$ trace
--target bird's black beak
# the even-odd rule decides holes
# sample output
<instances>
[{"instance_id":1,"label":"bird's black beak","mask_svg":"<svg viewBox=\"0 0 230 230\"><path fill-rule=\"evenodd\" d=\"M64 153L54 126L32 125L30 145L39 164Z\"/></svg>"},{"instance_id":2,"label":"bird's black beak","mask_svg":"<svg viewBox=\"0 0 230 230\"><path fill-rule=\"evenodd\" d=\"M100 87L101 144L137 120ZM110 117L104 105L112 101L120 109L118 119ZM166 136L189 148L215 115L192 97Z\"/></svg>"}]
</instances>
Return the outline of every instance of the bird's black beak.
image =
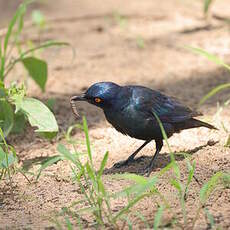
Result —
<instances>
[{"instance_id":1,"label":"bird's black beak","mask_svg":"<svg viewBox=\"0 0 230 230\"><path fill-rule=\"evenodd\" d=\"M86 99L85 94L82 94L82 95L70 97L72 98L69 100L74 101L86 101Z\"/></svg>"}]
</instances>

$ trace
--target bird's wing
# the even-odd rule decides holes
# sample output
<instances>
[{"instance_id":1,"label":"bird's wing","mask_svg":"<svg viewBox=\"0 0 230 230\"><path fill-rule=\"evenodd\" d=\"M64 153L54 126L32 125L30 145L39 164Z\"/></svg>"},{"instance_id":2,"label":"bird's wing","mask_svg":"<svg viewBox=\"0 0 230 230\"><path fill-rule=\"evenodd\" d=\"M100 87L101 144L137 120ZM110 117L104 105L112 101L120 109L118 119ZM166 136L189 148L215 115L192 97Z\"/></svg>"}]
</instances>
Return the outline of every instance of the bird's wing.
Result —
<instances>
[{"instance_id":1,"label":"bird's wing","mask_svg":"<svg viewBox=\"0 0 230 230\"><path fill-rule=\"evenodd\" d=\"M143 112L145 112L151 114L152 118L155 119L154 114L153 116L154 113L159 117L162 122L176 123L184 121L196 116L201 115L201 114L195 111L193 111L189 108L185 106L184 106L174 98L166 96L158 91L151 90L146 88L143 89L139 88L141 89L134 90L133 93L133 97L132 97L137 109Z\"/></svg>"}]
</instances>

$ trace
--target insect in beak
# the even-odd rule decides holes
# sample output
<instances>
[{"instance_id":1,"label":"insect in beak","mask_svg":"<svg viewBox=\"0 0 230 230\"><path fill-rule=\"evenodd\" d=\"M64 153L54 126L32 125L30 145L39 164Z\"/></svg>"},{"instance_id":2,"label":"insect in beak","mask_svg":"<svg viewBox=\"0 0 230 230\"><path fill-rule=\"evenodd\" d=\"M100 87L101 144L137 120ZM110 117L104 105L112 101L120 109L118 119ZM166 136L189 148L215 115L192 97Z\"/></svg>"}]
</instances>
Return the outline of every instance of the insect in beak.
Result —
<instances>
[{"instance_id":1,"label":"insect in beak","mask_svg":"<svg viewBox=\"0 0 230 230\"><path fill-rule=\"evenodd\" d=\"M73 112L76 117L80 117L80 116L77 110L75 102L78 101L86 101L85 94L83 94L79 96L74 96L70 98L70 102L71 106Z\"/></svg>"}]
</instances>

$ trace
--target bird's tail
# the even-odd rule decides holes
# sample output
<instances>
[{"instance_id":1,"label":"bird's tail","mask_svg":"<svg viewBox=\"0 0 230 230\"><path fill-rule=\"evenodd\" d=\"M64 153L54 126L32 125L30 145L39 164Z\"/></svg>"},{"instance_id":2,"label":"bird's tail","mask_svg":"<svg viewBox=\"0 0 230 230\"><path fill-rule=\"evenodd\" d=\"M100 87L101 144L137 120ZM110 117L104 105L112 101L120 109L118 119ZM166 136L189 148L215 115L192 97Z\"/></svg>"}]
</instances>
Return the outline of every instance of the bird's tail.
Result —
<instances>
[{"instance_id":1,"label":"bird's tail","mask_svg":"<svg viewBox=\"0 0 230 230\"><path fill-rule=\"evenodd\" d=\"M206 128L218 130L216 127L208 123L192 118L188 120L186 120L186 121L182 123L178 123L175 128L176 128L176 131L179 131L183 129L187 129L201 127L206 127Z\"/></svg>"}]
</instances>

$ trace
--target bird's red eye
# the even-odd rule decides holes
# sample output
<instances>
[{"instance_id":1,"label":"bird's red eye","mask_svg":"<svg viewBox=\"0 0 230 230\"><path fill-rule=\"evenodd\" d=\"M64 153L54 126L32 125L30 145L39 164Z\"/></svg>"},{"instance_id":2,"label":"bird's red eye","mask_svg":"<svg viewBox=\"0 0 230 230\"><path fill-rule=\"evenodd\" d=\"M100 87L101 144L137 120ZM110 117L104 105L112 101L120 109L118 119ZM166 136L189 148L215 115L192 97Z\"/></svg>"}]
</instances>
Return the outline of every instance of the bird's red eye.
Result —
<instances>
[{"instance_id":1,"label":"bird's red eye","mask_svg":"<svg viewBox=\"0 0 230 230\"><path fill-rule=\"evenodd\" d=\"M96 98L94 99L96 103L100 103L102 100L100 98Z\"/></svg>"}]
</instances>

